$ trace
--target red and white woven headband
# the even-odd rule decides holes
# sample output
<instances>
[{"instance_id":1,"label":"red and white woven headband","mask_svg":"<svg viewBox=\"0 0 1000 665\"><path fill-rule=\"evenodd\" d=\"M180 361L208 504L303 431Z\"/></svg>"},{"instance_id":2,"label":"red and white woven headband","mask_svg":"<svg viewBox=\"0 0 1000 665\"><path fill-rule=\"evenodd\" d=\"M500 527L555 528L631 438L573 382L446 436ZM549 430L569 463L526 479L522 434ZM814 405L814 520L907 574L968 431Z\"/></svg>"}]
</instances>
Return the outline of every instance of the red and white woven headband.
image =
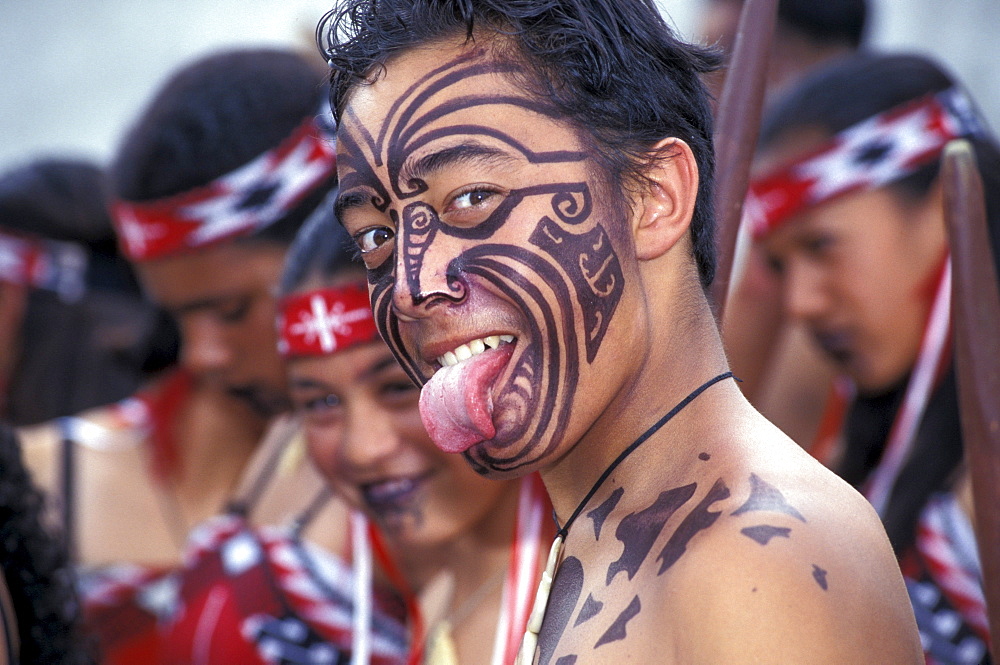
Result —
<instances>
[{"instance_id":1,"label":"red and white woven headband","mask_svg":"<svg viewBox=\"0 0 1000 665\"><path fill-rule=\"evenodd\" d=\"M287 140L274 149L264 153L248 163L202 187L168 198L147 202L118 201L113 206L113 216L123 252L134 261L144 261L210 245L237 236L251 234L280 220L311 191L328 179L336 168L334 136L322 118L314 116L306 119Z\"/></svg>"},{"instance_id":2,"label":"red and white woven headband","mask_svg":"<svg viewBox=\"0 0 1000 665\"><path fill-rule=\"evenodd\" d=\"M369 301L368 290L363 282L334 288L326 288L292 295L279 302L278 329L278 350L283 357L328 355L358 344L379 339Z\"/></svg>"},{"instance_id":3,"label":"red and white woven headband","mask_svg":"<svg viewBox=\"0 0 1000 665\"><path fill-rule=\"evenodd\" d=\"M775 230L798 212L848 193L873 189L900 179L937 159L946 144L953 139L979 133L982 126L969 99L957 89L952 88L905 104L869 118L838 133L828 142L802 159L753 181L750 186L745 207L753 237L758 240Z\"/></svg>"}]
</instances>

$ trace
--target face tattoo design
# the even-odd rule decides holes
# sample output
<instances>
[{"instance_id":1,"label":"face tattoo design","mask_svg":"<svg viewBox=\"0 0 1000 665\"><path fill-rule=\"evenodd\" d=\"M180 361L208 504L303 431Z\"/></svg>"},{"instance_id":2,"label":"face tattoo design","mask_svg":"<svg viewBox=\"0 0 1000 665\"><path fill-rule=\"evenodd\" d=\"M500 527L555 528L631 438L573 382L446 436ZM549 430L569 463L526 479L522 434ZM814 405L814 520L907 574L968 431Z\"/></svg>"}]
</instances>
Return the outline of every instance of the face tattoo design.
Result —
<instances>
[{"instance_id":1,"label":"face tattoo design","mask_svg":"<svg viewBox=\"0 0 1000 665\"><path fill-rule=\"evenodd\" d=\"M378 107L380 126L366 126L359 116L376 105L351 103L344 114L337 139L341 187L337 211L360 247L368 269L372 307L380 333L410 377L422 387L421 412L429 433L442 450L462 452L479 473L508 474L536 465L564 439L583 361L593 364L624 289L623 271L608 231L625 233L624 215L613 205L596 205L587 176L597 171L586 150L530 149L580 145L580 138L554 106L525 95L509 83L519 67L487 57L487 51L479 46L421 76L401 94ZM359 86L362 95L376 95L375 89ZM434 323L420 322L434 312Z\"/></svg>"}]
</instances>

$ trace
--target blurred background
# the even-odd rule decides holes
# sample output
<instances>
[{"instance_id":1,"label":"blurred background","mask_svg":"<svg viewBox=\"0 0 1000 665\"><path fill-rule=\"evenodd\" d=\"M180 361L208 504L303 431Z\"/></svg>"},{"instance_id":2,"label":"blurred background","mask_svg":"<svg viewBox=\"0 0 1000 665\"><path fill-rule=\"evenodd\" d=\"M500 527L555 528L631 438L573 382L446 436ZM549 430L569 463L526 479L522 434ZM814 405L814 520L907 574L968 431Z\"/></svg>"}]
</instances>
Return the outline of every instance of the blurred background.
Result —
<instances>
[{"instance_id":1,"label":"blurred background","mask_svg":"<svg viewBox=\"0 0 1000 665\"><path fill-rule=\"evenodd\" d=\"M107 161L122 133L155 87L178 65L210 49L239 44L292 44L310 50L314 25L331 3L327 0L173 0L169 2L145 0L0 0L0 172L36 157L57 154ZM994 128L1000 125L1000 78L992 42L1000 23L1000 0L976 0L942 3L938 0L873 0L869 45L929 52L953 70L971 89ZM687 37L696 39L704 0L657 0L675 26Z\"/></svg>"}]
</instances>

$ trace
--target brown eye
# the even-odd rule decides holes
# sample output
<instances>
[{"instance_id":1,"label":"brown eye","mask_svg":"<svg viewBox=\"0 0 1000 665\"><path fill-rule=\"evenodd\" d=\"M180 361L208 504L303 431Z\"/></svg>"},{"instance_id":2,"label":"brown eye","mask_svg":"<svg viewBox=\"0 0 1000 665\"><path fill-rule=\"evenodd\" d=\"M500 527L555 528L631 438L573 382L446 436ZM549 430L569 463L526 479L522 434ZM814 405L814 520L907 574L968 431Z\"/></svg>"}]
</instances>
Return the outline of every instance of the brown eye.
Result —
<instances>
[{"instance_id":1,"label":"brown eye","mask_svg":"<svg viewBox=\"0 0 1000 665\"><path fill-rule=\"evenodd\" d=\"M368 253L377 249L394 237L394 232L390 229L386 227L375 227L362 232L354 237L362 253Z\"/></svg>"},{"instance_id":2,"label":"brown eye","mask_svg":"<svg viewBox=\"0 0 1000 665\"><path fill-rule=\"evenodd\" d=\"M461 194L455 197L448 208L455 210L461 210L478 207L489 201L493 197L498 194L493 191L485 189L476 189Z\"/></svg>"}]
</instances>

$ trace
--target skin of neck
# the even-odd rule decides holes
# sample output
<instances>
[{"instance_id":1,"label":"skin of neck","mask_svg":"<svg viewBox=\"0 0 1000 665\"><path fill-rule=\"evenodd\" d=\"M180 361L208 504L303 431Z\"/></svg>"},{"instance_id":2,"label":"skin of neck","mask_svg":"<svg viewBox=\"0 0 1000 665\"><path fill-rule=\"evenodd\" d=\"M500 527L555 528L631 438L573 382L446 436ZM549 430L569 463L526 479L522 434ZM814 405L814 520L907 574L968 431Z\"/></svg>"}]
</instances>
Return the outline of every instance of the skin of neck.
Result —
<instances>
[{"instance_id":1,"label":"skin of neck","mask_svg":"<svg viewBox=\"0 0 1000 665\"><path fill-rule=\"evenodd\" d=\"M180 414L175 439L180 449L181 467L173 482L174 491L186 515L210 516L232 492L244 468L256 449L263 435L266 423L242 403L221 391L205 385L196 385L192 398Z\"/></svg>"}]
</instances>

